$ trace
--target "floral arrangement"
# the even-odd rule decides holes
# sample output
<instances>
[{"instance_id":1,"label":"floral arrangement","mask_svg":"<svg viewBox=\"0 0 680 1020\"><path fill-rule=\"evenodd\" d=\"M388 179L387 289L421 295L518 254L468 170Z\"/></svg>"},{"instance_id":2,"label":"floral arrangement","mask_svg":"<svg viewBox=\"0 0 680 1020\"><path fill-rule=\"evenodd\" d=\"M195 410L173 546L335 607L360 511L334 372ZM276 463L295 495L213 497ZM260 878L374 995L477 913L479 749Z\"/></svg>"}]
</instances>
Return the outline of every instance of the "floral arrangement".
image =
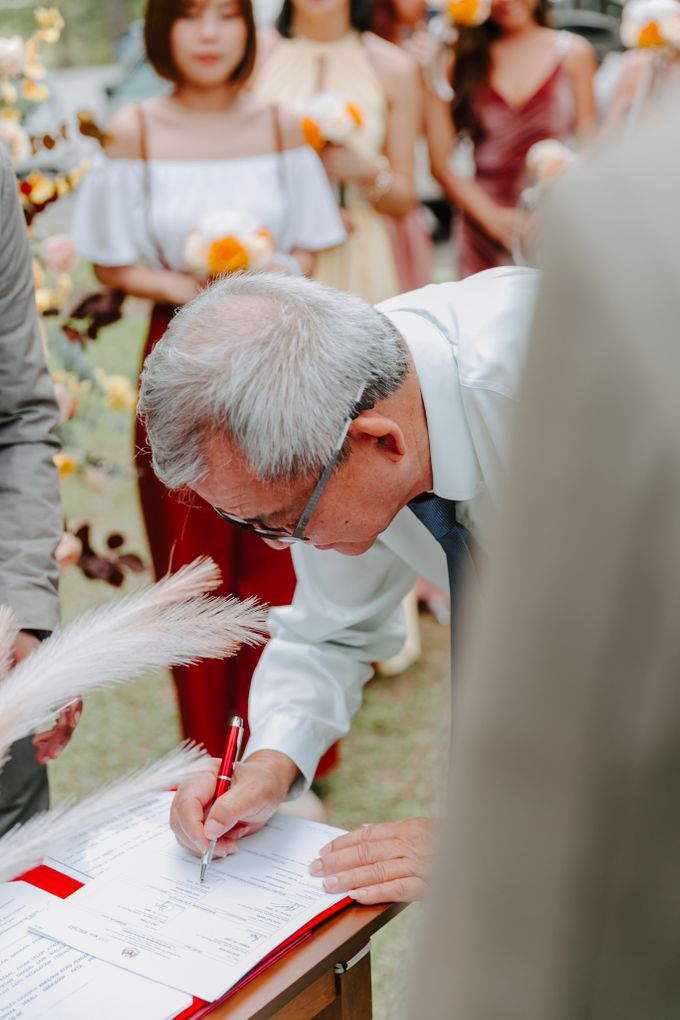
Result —
<instances>
[{"instance_id":1,"label":"floral arrangement","mask_svg":"<svg viewBox=\"0 0 680 1020\"><path fill-rule=\"evenodd\" d=\"M58 8L42 6L34 10L35 28L28 38L0 36L0 142L5 144L18 176L18 190L29 232L39 325L49 361L60 415L59 432L63 450L54 456L62 481L76 477L99 492L106 487L110 478L122 472L117 466L82 448L82 435L73 427L78 420L89 434L104 412L133 412L137 398L132 381L126 376L106 373L92 366L86 354L87 343L96 338L99 327L120 317L118 309L100 307L101 301L84 300L74 305L75 277L79 259L72 238L65 233L49 234L39 214L74 190L89 167L86 160L68 170L44 171L35 165L39 154L52 150L68 139L72 128L64 121L37 135L29 132L33 112L51 96L41 50L58 41L65 24ZM75 563L86 575L119 586L126 572L144 569L135 553L121 553L116 535L105 553L96 553L89 540L89 526L85 523L65 533L57 553L61 567ZM101 142L105 137L89 114L78 113L78 131Z\"/></svg>"},{"instance_id":2,"label":"floral arrangement","mask_svg":"<svg viewBox=\"0 0 680 1020\"><path fill-rule=\"evenodd\" d=\"M212 277L243 270L263 270L271 263L275 248L273 237L256 216L244 211L224 209L213 212L205 217L200 226L189 233L185 241L184 256L187 269L202 278Z\"/></svg>"},{"instance_id":3,"label":"floral arrangement","mask_svg":"<svg viewBox=\"0 0 680 1020\"><path fill-rule=\"evenodd\" d=\"M50 91L46 81L47 72L41 57L41 46L57 43L64 26L64 20L56 7L38 7L34 12L36 29L26 40L20 36L0 37L0 140L8 149L11 159L21 178L20 195L28 223L49 204L63 197L76 187L87 168L86 162L68 171L49 174L30 167L31 158L41 150L51 150L68 136L68 126L64 123L58 124L53 132L31 135L25 125L36 106L50 98Z\"/></svg>"},{"instance_id":4,"label":"floral arrangement","mask_svg":"<svg viewBox=\"0 0 680 1020\"><path fill-rule=\"evenodd\" d=\"M631 0L624 7L621 24L621 40L626 48L634 48L658 50L680 50L680 4L675 0Z\"/></svg>"},{"instance_id":5,"label":"floral arrangement","mask_svg":"<svg viewBox=\"0 0 680 1020\"><path fill-rule=\"evenodd\" d=\"M305 140L315 151L320 152L326 144L347 145L363 124L363 116L360 109L352 102L341 94L328 91L324 91L316 94L306 103L301 112L301 126Z\"/></svg>"},{"instance_id":6,"label":"floral arrangement","mask_svg":"<svg viewBox=\"0 0 680 1020\"><path fill-rule=\"evenodd\" d=\"M578 164L578 158L575 152L556 139L544 139L531 146L526 155L526 169L539 185L547 184L559 176L566 170Z\"/></svg>"}]
</instances>

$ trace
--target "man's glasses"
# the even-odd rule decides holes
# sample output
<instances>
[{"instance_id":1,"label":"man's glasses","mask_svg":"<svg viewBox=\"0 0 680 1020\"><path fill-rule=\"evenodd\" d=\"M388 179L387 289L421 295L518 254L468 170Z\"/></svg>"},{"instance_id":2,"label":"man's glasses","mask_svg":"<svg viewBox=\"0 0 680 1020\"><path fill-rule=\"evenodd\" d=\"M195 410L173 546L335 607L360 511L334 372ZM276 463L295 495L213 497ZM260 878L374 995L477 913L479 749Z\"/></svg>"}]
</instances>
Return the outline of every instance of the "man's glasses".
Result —
<instances>
[{"instance_id":1,"label":"man's glasses","mask_svg":"<svg viewBox=\"0 0 680 1020\"><path fill-rule=\"evenodd\" d=\"M304 534L340 455L352 421L356 419L362 411L372 409L375 404L361 400L367 384L362 384L333 451L320 476L304 509L293 530L268 528L255 518L249 519L241 519L230 515L218 507L212 506L216 513L223 519L264 539L268 539L287 544L310 541Z\"/></svg>"}]
</instances>

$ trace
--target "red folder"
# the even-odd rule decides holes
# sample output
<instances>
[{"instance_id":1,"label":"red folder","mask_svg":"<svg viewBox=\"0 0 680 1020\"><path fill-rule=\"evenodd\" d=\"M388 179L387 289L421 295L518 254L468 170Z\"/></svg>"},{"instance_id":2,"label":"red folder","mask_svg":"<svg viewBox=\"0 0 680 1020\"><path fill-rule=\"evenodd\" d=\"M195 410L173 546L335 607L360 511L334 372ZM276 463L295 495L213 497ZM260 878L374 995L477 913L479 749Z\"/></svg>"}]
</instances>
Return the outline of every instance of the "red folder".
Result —
<instances>
[{"instance_id":1,"label":"red folder","mask_svg":"<svg viewBox=\"0 0 680 1020\"><path fill-rule=\"evenodd\" d=\"M225 993L223 997L211 1003L194 996L192 1005L175 1016L174 1020L200 1020L250 982L260 974L310 937L315 929L326 920L354 902L349 896L328 908L286 939ZM66 898L82 887L82 883L45 865L40 865L16 879L33 885L42 890L62 898Z\"/></svg>"}]
</instances>

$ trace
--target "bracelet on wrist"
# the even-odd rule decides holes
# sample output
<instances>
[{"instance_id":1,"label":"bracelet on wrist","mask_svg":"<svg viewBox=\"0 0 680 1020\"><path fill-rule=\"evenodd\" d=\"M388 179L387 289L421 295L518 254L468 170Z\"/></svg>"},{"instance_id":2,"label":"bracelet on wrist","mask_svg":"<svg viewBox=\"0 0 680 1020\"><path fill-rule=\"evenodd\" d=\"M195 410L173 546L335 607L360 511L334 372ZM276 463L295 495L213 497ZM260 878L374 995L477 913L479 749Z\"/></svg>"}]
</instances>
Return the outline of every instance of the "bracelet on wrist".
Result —
<instances>
[{"instance_id":1,"label":"bracelet on wrist","mask_svg":"<svg viewBox=\"0 0 680 1020\"><path fill-rule=\"evenodd\" d=\"M378 168L372 184L366 191L367 196L372 203L376 203L390 191L394 182L394 176L388 158L383 155L378 155L376 162Z\"/></svg>"}]
</instances>

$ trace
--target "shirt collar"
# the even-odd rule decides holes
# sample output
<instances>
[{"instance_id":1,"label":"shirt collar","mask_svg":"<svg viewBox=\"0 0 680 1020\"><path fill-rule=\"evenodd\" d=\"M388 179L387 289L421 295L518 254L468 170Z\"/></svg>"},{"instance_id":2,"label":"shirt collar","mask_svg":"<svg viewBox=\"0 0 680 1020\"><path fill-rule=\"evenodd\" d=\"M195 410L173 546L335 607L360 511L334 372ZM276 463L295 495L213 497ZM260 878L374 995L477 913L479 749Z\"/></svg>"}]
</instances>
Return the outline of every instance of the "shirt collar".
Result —
<instances>
[{"instance_id":1,"label":"shirt collar","mask_svg":"<svg viewBox=\"0 0 680 1020\"><path fill-rule=\"evenodd\" d=\"M460 501L470 500L478 493L481 481L481 474L467 422L464 409L455 354L456 338L451 330L417 309L395 308L390 310L381 309L395 325L406 342L413 358L426 412L433 478L433 491L444 498Z\"/></svg>"}]
</instances>

